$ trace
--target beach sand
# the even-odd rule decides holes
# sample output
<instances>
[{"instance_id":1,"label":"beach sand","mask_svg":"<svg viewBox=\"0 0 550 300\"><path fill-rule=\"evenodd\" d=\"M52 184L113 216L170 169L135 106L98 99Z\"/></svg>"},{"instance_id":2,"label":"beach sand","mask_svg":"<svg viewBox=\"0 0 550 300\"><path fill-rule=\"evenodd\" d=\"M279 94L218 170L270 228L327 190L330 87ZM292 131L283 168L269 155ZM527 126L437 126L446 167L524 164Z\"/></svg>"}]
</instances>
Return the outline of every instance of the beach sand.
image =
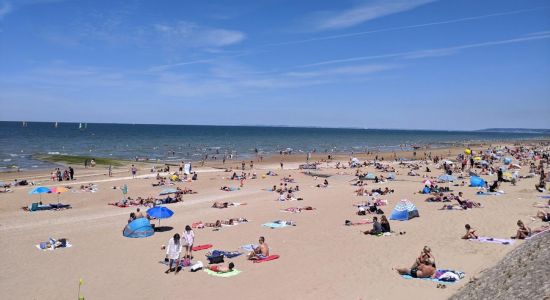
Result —
<instances>
[{"instance_id":1,"label":"beach sand","mask_svg":"<svg viewBox=\"0 0 550 300\"><path fill-rule=\"evenodd\" d=\"M331 174L329 188L315 188L323 179L305 175L295 169L304 158L285 157L285 170L279 170L279 157L272 157L261 163L255 163L255 171L260 175L271 169L280 175L246 181L243 189L233 192L219 191L220 186L238 186L240 182L224 179L231 176L210 162L203 168L197 167L199 180L191 183L178 183L172 187L188 187L200 193L183 196L184 202L166 205L175 212L173 218L161 220L161 225L174 227L172 231L158 232L150 238L134 239L122 237L122 231L135 207L119 208L106 204L122 199L121 191L112 187L128 184L130 197L156 196L163 187L152 187L155 175L142 168L138 174L145 178L132 179L124 168L110 178L104 175L105 168L77 169L77 181L70 183L76 191L82 182L95 182L99 192L68 192L60 195L61 201L73 205L72 210L27 212L19 208L38 201L39 195L29 195L30 186L13 188L13 193L0 194L0 288L7 299L68 299L77 297L79 278L84 279L80 294L87 299L167 299L171 298L282 299L446 299L483 270L497 264L502 257L524 241L519 241L512 245L485 244L461 240L466 222L471 224L481 236L508 238L516 232L516 221L521 218L529 227L538 227L543 223L530 219L537 209L531 206L534 202L542 203L533 187L539 178L521 179L515 187L505 182L502 187L506 194L499 196L475 196L476 188L452 187L455 193L463 191L466 198L480 202L485 207L466 211L440 211L442 203L424 203L426 196L417 193L422 187L422 177L411 177L394 162L399 174L396 181L378 184L369 181L367 189L388 187L397 191L381 198L388 200L389 205L380 207L388 216L399 199L410 199L417 207L421 216L405 222L391 221L392 230L407 234L381 237L363 235L360 230L371 229L370 225L344 227L344 220L358 221L364 217L355 215L356 208L351 205L367 199L353 194L356 187L349 184L356 169L337 170L324 164L321 173ZM159 249L177 232L181 233L186 225L199 220L211 222L229 217L246 217L251 222L215 231L208 229L195 229L195 244L214 244L214 249L237 250L239 246L257 242L259 236L264 236L271 249L271 253L280 255L279 260L258 264L247 261L244 255L231 260L242 273L232 278L217 278L202 272L190 273L187 268L176 276L164 274L166 267L158 262L164 259L165 252ZM392 267L410 267L425 244L431 246L439 268L465 271L466 278L441 290L434 282L401 278ZM292 175L302 190L296 195L304 201L277 202L277 193L262 190L279 184L282 176ZM34 245L49 238L67 238L74 247L52 251L38 251ZM46 186L66 185L50 181L48 172L16 173L17 178L34 178ZM261 227L262 223L280 219L294 220L298 226L276 229ZM245 202L249 204L225 209L210 208L214 201ZM316 210L293 214L279 211L290 206L314 206ZM205 251L194 252L195 259L206 263ZM43 195L43 203L56 202L57 195ZM16 177L12 174L0 174L0 179L7 181ZM432 177L444 173L432 166ZM370 167L369 171L380 174Z\"/></svg>"}]
</instances>

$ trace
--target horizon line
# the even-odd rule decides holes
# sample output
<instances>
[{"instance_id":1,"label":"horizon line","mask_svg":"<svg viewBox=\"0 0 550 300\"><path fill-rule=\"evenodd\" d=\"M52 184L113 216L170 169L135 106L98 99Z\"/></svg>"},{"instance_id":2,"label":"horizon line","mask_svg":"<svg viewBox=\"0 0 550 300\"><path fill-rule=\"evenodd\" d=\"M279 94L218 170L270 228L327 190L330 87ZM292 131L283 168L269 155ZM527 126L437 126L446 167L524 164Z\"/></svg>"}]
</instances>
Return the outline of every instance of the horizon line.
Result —
<instances>
[{"instance_id":1,"label":"horizon line","mask_svg":"<svg viewBox=\"0 0 550 300\"><path fill-rule=\"evenodd\" d=\"M237 125L217 124L181 124L159 123L129 123L107 122L90 122L82 121L84 122L68 121L35 121L13 120L0 120L0 122L10 122L14 123L18 122L37 123L80 124L78 123L97 124L126 125L146 125L169 126L200 126L223 127L261 127L284 128L298 128L321 129L341 129L364 130L385 130L408 131L431 131L450 132L448 131L457 132L472 132L500 130L521 130L544 131L550 131L550 128L512 128L500 127L473 129L469 130L451 129L434 129L416 128L412 129L396 128L380 128L358 127L350 126L352 127L330 127L310 125L283 125L279 124L275 125L265 125L241 124Z\"/></svg>"}]
</instances>

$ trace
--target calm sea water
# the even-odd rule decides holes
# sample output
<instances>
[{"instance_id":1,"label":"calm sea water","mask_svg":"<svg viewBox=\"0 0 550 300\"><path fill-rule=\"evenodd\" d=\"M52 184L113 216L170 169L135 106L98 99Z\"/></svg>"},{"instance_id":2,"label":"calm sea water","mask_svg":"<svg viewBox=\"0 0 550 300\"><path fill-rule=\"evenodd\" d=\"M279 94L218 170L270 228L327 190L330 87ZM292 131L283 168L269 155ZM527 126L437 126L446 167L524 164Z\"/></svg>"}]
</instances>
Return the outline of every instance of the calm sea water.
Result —
<instances>
[{"instance_id":1,"label":"calm sea water","mask_svg":"<svg viewBox=\"0 0 550 300\"><path fill-rule=\"evenodd\" d=\"M128 159L132 159L136 157L171 161L190 160L199 160L207 154L221 159L224 154L232 154L238 159L253 156L256 150L267 155L291 148L296 153L312 151L323 152L361 152L365 149L387 151L397 150L403 147L409 149L413 145L424 145L429 144L437 147L459 142L491 141L548 137L540 134L471 132L455 131L385 130L275 127L229 126L159 125L104 124L87 124L87 129L79 129L79 123L59 123L56 129L52 123L29 122L25 128L21 122L0 122L0 171L16 167L23 169L48 168L53 165L32 159L35 154L61 154Z\"/></svg>"}]
</instances>

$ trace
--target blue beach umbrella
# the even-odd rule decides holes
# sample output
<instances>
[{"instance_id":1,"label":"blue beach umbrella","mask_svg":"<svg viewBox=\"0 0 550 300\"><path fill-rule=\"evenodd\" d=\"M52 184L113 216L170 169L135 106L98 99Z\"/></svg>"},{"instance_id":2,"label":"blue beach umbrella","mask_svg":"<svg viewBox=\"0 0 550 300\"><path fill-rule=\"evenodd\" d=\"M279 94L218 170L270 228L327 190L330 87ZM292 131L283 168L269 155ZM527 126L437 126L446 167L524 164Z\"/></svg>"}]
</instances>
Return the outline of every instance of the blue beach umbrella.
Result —
<instances>
[{"instance_id":1,"label":"blue beach umbrella","mask_svg":"<svg viewBox=\"0 0 550 300\"><path fill-rule=\"evenodd\" d=\"M165 188L167 189L163 189L159 194L160 195L166 195L176 193L179 191L177 189L169 188Z\"/></svg>"},{"instance_id":2,"label":"blue beach umbrella","mask_svg":"<svg viewBox=\"0 0 550 300\"><path fill-rule=\"evenodd\" d=\"M160 224L160 219L169 218L173 216L174 212L167 208L162 206L156 206L147 210L147 214L152 217L159 219L159 226Z\"/></svg>"},{"instance_id":3,"label":"blue beach umbrella","mask_svg":"<svg viewBox=\"0 0 550 300\"><path fill-rule=\"evenodd\" d=\"M49 188L40 186L35 188L30 191L29 190L29 194L38 194L51 193L51 190Z\"/></svg>"},{"instance_id":4,"label":"blue beach umbrella","mask_svg":"<svg viewBox=\"0 0 550 300\"><path fill-rule=\"evenodd\" d=\"M40 201L41 203L41 198L42 194L49 193L51 193L51 190L49 188L40 186L35 188L30 191L29 192L30 196L31 195L39 194L40 196Z\"/></svg>"}]
</instances>

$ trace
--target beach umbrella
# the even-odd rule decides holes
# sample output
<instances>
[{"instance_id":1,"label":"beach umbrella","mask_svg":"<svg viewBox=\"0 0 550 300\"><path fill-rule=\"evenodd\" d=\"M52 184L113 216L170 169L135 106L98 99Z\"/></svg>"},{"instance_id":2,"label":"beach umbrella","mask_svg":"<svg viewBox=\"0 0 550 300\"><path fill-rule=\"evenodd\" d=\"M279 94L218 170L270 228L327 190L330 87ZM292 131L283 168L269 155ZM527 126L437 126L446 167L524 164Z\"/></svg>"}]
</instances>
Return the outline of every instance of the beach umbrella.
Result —
<instances>
[{"instance_id":1,"label":"beach umbrella","mask_svg":"<svg viewBox=\"0 0 550 300\"><path fill-rule=\"evenodd\" d=\"M451 175L445 174L446 175L442 175L438 177L438 180L444 182L450 182L456 180L456 177Z\"/></svg>"},{"instance_id":2,"label":"beach umbrella","mask_svg":"<svg viewBox=\"0 0 550 300\"><path fill-rule=\"evenodd\" d=\"M464 150L464 152L466 155L470 155L471 154L471 150L467 148Z\"/></svg>"},{"instance_id":3,"label":"beach umbrella","mask_svg":"<svg viewBox=\"0 0 550 300\"><path fill-rule=\"evenodd\" d=\"M159 194L160 195L166 195L180 192L176 189L170 188L165 188L167 189L163 189Z\"/></svg>"},{"instance_id":4,"label":"beach umbrella","mask_svg":"<svg viewBox=\"0 0 550 300\"><path fill-rule=\"evenodd\" d=\"M481 160L481 157L477 156L473 158L475 159L474 160L478 161Z\"/></svg>"},{"instance_id":5,"label":"beach umbrella","mask_svg":"<svg viewBox=\"0 0 550 300\"><path fill-rule=\"evenodd\" d=\"M173 216L174 212L167 208L162 206L156 206L147 210L147 214L152 217L159 219L159 226L160 224L160 219L169 218Z\"/></svg>"},{"instance_id":6,"label":"beach umbrella","mask_svg":"<svg viewBox=\"0 0 550 300\"><path fill-rule=\"evenodd\" d=\"M55 187L51 189L51 193L53 193L57 194L57 198L59 204L60 203L59 199L59 195L62 193L69 191L67 188L63 187Z\"/></svg>"},{"instance_id":7,"label":"beach umbrella","mask_svg":"<svg viewBox=\"0 0 550 300\"><path fill-rule=\"evenodd\" d=\"M40 186L31 190L29 193L31 195L39 194L40 196L40 201L41 203L41 198L42 194L49 193L51 193L51 190L49 188Z\"/></svg>"}]
</instances>

